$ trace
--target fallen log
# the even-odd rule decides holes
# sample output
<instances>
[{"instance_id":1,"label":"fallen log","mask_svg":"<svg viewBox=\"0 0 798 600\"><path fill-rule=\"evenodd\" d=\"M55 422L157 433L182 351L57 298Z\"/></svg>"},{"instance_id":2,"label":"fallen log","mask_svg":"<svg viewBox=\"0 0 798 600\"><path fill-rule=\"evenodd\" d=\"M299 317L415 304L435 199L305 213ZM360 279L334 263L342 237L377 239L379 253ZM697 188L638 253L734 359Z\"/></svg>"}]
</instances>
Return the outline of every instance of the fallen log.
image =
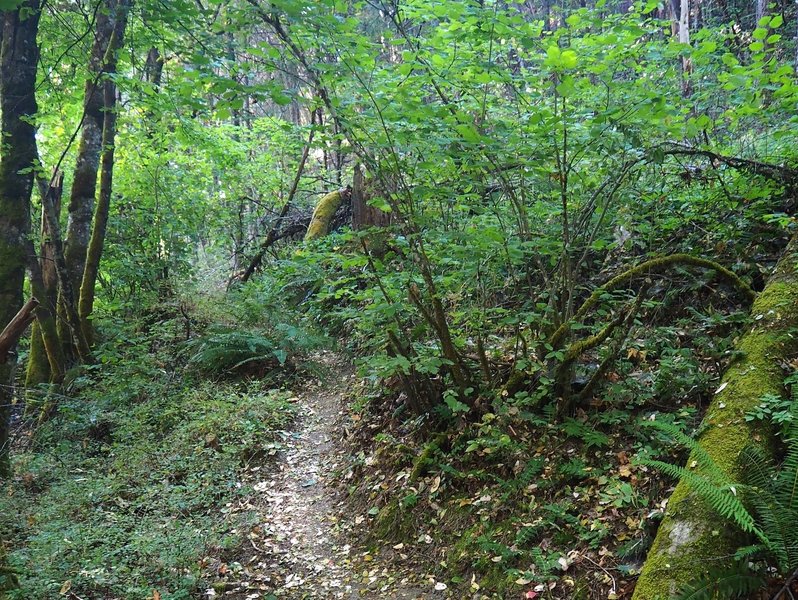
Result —
<instances>
[{"instance_id":1,"label":"fallen log","mask_svg":"<svg viewBox=\"0 0 798 600\"><path fill-rule=\"evenodd\" d=\"M742 356L726 371L707 411L697 443L729 480L740 481L743 477L742 450L753 443L767 448L771 433L762 421L745 421L745 414L757 406L764 394L784 394L782 362L798 353L798 337L794 332L798 315L798 234L788 245L771 278L753 303L751 328L741 337L737 347ZM633 600L666 600L674 596L680 587L708 574L731 566L736 549L745 541L740 530L717 513L686 481L681 480L668 501L666 511L635 588ZM687 464L698 463L696 456L691 456Z\"/></svg>"}]
</instances>

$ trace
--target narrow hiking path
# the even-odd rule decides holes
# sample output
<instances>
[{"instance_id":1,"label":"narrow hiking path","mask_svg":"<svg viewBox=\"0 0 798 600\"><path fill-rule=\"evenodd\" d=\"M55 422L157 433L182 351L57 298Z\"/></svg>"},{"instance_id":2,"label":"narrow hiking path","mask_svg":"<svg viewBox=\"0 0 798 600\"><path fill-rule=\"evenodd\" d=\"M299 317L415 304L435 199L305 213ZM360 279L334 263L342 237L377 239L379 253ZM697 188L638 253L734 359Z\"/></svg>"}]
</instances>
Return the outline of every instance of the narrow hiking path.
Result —
<instances>
[{"instance_id":1,"label":"narrow hiking path","mask_svg":"<svg viewBox=\"0 0 798 600\"><path fill-rule=\"evenodd\" d=\"M216 596L247 600L278 598L283 599L421 599L440 600L451 597L443 584L426 574L426 565L409 566L409 561L389 546L385 551L368 552L356 544L368 517L352 513L336 480L349 461L344 439L344 395L356 381L351 365L330 353L323 357L324 374L296 396L299 414L293 431L287 433L276 463L247 470L245 483L252 486L255 493L242 508L254 511L254 523L248 534L248 547L230 562L223 586L217 586Z\"/></svg>"}]
</instances>

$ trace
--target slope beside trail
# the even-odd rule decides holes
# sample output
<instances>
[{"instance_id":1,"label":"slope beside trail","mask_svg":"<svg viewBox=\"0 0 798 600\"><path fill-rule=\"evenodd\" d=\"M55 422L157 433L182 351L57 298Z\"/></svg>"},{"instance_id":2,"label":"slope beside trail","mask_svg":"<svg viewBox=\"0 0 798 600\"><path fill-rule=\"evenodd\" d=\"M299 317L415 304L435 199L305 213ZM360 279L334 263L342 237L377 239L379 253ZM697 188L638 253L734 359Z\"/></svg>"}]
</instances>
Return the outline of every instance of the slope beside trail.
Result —
<instances>
[{"instance_id":1,"label":"slope beside trail","mask_svg":"<svg viewBox=\"0 0 798 600\"><path fill-rule=\"evenodd\" d=\"M248 546L230 562L236 572L225 577L226 583L209 592L217 597L251 600L291 599L419 599L440 600L451 597L441 582L426 574L427 569L421 558L400 557L389 545L385 551L368 552L356 545L356 539L368 524L368 515L353 515L335 479L348 462L344 440L344 395L355 381L351 366L334 356L326 355L324 359L326 374L298 394L299 417L293 430L287 433L277 461L267 466L251 469L245 475L245 483L252 486L256 493L240 508L254 512L254 522L248 534Z\"/></svg>"}]
</instances>

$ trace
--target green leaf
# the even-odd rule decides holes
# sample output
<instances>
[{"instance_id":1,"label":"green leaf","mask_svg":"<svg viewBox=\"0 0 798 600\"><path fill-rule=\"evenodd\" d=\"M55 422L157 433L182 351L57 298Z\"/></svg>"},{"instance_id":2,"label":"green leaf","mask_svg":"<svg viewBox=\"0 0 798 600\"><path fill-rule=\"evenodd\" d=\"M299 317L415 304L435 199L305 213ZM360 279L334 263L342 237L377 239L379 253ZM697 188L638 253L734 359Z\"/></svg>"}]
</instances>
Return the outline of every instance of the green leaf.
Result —
<instances>
[{"instance_id":1,"label":"green leaf","mask_svg":"<svg viewBox=\"0 0 798 600\"><path fill-rule=\"evenodd\" d=\"M783 24L783 19L782 15L777 15L773 17L772 17L769 24L771 28L775 29L779 27Z\"/></svg>"},{"instance_id":2,"label":"green leaf","mask_svg":"<svg viewBox=\"0 0 798 600\"><path fill-rule=\"evenodd\" d=\"M460 124L455 126L455 128L465 141L471 143L476 143L480 142L480 135L476 130L473 125Z\"/></svg>"},{"instance_id":3,"label":"green leaf","mask_svg":"<svg viewBox=\"0 0 798 600\"><path fill-rule=\"evenodd\" d=\"M557 87L556 89L561 96L566 97L571 95L575 89L574 78L571 76L565 76Z\"/></svg>"},{"instance_id":4,"label":"green leaf","mask_svg":"<svg viewBox=\"0 0 798 600\"><path fill-rule=\"evenodd\" d=\"M444 400L446 404L453 413L465 413L469 411L469 407L465 404L456 399L456 397L452 394L444 396Z\"/></svg>"},{"instance_id":5,"label":"green leaf","mask_svg":"<svg viewBox=\"0 0 798 600\"><path fill-rule=\"evenodd\" d=\"M576 68L578 61L577 53L570 49L562 52L561 57L561 63L563 68Z\"/></svg>"}]
</instances>

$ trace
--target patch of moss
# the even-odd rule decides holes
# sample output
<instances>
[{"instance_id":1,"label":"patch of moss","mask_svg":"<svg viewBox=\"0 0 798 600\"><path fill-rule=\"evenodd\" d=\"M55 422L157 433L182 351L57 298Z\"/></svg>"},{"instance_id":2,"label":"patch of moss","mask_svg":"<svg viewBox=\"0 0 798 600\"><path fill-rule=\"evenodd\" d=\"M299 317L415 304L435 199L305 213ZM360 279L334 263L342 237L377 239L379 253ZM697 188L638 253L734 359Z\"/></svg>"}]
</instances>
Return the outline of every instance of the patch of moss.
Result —
<instances>
[{"instance_id":1,"label":"patch of moss","mask_svg":"<svg viewBox=\"0 0 798 600\"><path fill-rule=\"evenodd\" d=\"M313 213L310 224L305 236L305 240L312 240L322 237L328 233L329 224L333 216L343 200L343 196L341 191L337 190L322 197L318 203Z\"/></svg>"}]
</instances>

